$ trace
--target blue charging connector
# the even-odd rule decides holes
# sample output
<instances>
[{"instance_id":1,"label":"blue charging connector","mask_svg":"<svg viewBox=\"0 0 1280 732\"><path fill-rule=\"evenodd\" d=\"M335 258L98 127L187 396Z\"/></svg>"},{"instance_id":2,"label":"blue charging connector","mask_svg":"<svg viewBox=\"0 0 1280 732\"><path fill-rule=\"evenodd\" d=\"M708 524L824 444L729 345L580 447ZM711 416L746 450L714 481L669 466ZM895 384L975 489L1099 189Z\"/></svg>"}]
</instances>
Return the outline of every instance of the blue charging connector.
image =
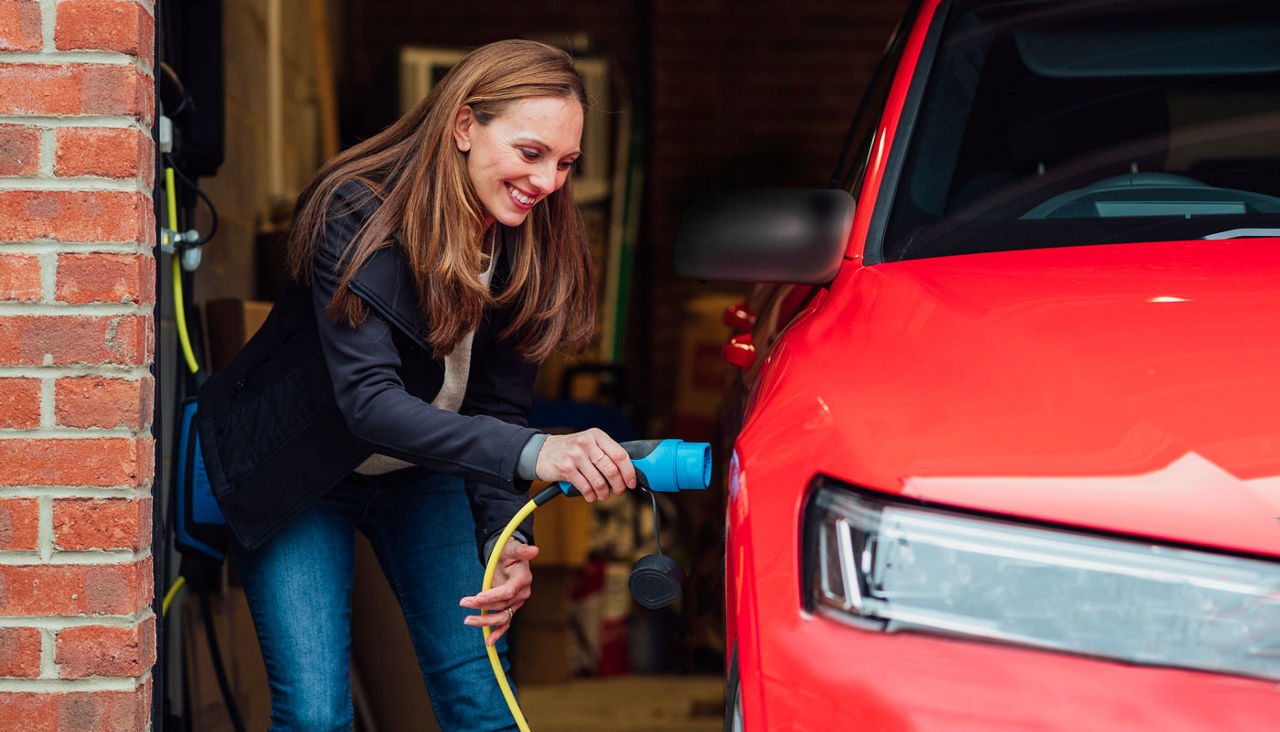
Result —
<instances>
[{"instance_id":1,"label":"blue charging connector","mask_svg":"<svg viewBox=\"0 0 1280 732\"><path fill-rule=\"evenodd\" d=\"M696 443L675 439L626 441L619 444L628 452L637 473L638 487L657 492L673 492L704 489L709 485L712 466L710 445L706 443ZM580 496L579 492L568 482L561 481L555 485L567 496Z\"/></svg>"}]
</instances>

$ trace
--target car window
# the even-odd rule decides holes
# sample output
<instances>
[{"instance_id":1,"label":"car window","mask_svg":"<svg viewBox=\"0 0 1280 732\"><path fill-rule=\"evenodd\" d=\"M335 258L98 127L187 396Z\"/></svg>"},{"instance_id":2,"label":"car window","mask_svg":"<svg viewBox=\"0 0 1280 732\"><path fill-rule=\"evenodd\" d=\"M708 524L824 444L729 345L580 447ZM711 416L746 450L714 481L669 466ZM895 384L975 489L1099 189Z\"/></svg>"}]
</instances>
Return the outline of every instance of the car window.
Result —
<instances>
[{"instance_id":1,"label":"car window","mask_svg":"<svg viewBox=\"0 0 1280 732\"><path fill-rule=\"evenodd\" d=\"M910 29L919 10L920 2L913 2L894 31L883 55L861 100L841 151L839 159L831 180L831 187L847 189L856 200L859 196L871 155L875 136L906 42Z\"/></svg>"},{"instance_id":2,"label":"car window","mask_svg":"<svg viewBox=\"0 0 1280 732\"><path fill-rule=\"evenodd\" d=\"M956 0L948 13L899 178L885 184L895 187L883 245L884 259L893 260L977 252L1107 243L1280 234L1280 4L1222 0L1098 1L1010 0L1003 2Z\"/></svg>"}]
</instances>

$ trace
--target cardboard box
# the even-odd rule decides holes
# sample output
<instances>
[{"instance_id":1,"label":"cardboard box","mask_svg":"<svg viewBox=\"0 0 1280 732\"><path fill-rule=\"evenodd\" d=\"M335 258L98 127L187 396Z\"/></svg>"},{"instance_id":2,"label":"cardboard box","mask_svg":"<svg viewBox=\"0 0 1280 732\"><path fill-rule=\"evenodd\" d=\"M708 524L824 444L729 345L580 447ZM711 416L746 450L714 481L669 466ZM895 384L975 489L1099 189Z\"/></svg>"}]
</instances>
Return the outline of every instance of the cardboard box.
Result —
<instances>
[{"instance_id":1,"label":"cardboard box","mask_svg":"<svg viewBox=\"0 0 1280 732\"><path fill-rule=\"evenodd\" d=\"M577 641L573 628L576 607L573 595L578 576L578 569L571 567L542 566L535 567L531 596L516 614L509 639L513 681L517 684L557 683L573 678Z\"/></svg>"},{"instance_id":2,"label":"cardboard box","mask_svg":"<svg viewBox=\"0 0 1280 732\"><path fill-rule=\"evenodd\" d=\"M270 696L265 667L244 593L238 588L229 587L210 596L210 605L223 663L241 717L248 729L265 729L269 726ZM232 726L217 680L208 644L198 595L188 591L181 600L182 641L186 649L185 660L191 694L189 712L196 732L230 730Z\"/></svg>"},{"instance_id":3,"label":"cardboard box","mask_svg":"<svg viewBox=\"0 0 1280 732\"><path fill-rule=\"evenodd\" d=\"M545 567L576 567L585 563L589 554L591 538L595 524L592 505L582 500L568 500L562 497L538 508L534 515L534 526L535 542L541 552L532 562L535 572ZM535 482L530 497L545 488L549 483Z\"/></svg>"},{"instance_id":4,"label":"cardboard box","mask_svg":"<svg viewBox=\"0 0 1280 732\"><path fill-rule=\"evenodd\" d=\"M221 298L208 301L204 307L210 369L214 372L225 370L248 340L265 321L274 303L233 298Z\"/></svg>"},{"instance_id":5,"label":"cardboard box","mask_svg":"<svg viewBox=\"0 0 1280 732\"><path fill-rule=\"evenodd\" d=\"M572 651L575 644L575 636L572 626L567 622L541 622L522 619L517 621L518 626L510 634L510 641L512 668L512 679L519 693L519 687L525 685L560 683L568 681L574 677L574 663Z\"/></svg>"}]
</instances>

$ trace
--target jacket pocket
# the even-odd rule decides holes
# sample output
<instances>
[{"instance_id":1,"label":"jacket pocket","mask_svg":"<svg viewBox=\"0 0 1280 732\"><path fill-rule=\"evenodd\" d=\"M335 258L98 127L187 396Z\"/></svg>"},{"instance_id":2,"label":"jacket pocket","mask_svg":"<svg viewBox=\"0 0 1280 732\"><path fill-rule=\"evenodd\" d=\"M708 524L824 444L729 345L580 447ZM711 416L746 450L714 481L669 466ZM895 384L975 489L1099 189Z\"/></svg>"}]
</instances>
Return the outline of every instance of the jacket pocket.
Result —
<instances>
[{"instance_id":1,"label":"jacket pocket","mask_svg":"<svg viewBox=\"0 0 1280 732\"><path fill-rule=\"evenodd\" d=\"M229 401L212 422L212 434L219 448L226 485L214 485L214 493L222 495L240 485L335 404L330 378L318 343L300 354L281 353L278 357L266 359L259 367L238 380L234 386Z\"/></svg>"}]
</instances>

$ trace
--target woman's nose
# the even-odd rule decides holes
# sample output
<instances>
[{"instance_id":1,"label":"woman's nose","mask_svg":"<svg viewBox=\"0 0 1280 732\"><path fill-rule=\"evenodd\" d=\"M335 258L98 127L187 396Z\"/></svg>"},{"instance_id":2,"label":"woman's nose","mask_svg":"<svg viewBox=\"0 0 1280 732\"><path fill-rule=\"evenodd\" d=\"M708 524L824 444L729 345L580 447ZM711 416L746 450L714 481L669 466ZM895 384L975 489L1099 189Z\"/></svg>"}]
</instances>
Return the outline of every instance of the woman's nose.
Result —
<instances>
[{"instance_id":1,"label":"woman's nose","mask_svg":"<svg viewBox=\"0 0 1280 732\"><path fill-rule=\"evenodd\" d=\"M537 165L531 176L531 182L539 189L538 194L548 194L555 191L557 187L557 167L553 160L548 164Z\"/></svg>"}]
</instances>

